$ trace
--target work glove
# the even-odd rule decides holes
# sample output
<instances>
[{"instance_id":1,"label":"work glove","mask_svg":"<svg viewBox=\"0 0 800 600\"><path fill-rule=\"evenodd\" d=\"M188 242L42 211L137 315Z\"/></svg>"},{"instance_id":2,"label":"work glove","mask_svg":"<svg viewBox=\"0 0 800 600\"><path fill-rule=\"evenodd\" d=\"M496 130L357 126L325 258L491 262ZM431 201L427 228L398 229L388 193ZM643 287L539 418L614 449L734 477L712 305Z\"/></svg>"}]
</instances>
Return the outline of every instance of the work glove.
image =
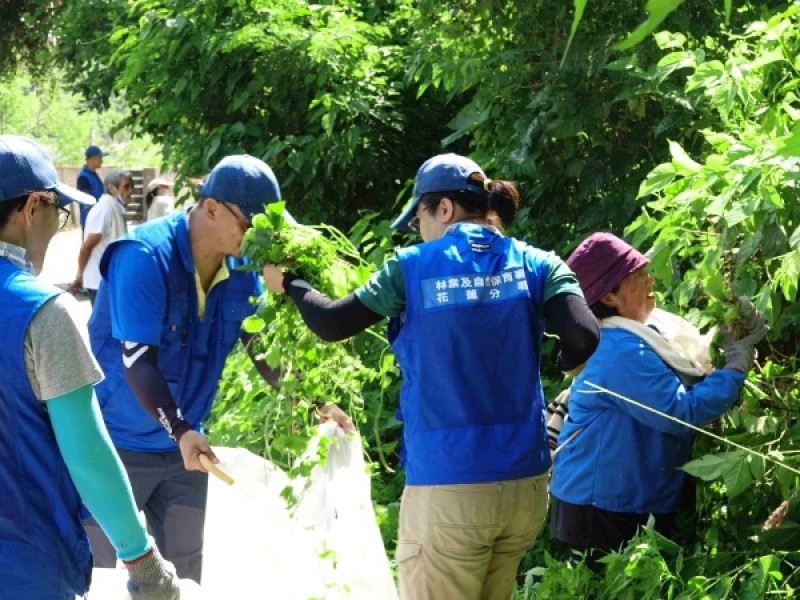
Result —
<instances>
[{"instance_id":1,"label":"work glove","mask_svg":"<svg viewBox=\"0 0 800 600\"><path fill-rule=\"evenodd\" d=\"M162 557L154 544L150 551L141 557L132 561L124 563L128 571L129 578L127 587L132 600L180 600L180 586L174 565Z\"/></svg>"},{"instance_id":2,"label":"work glove","mask_svg":"<svg viewBox=\"0 0 800 600\"><path fill-rule=\"evenodd\" d=\"M765 322L764 315L747 299L740 296L737 300L739 308L739 316L731 322L724 324L720 329L722 340L721 347L724 353L725 361L724 368L730 368L746 373L752 368L755 355L754 345L763 339L769 329Z\"/></svg>"}]
</instances>

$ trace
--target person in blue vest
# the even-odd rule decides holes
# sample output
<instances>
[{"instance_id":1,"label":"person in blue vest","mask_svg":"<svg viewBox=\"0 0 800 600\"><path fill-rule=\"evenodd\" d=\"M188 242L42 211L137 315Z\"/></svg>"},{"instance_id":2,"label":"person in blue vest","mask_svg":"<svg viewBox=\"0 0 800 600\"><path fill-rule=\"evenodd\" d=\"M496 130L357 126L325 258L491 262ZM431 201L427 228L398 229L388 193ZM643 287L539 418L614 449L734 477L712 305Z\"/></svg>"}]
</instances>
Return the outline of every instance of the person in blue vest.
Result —
<instances>
[{"instance_id":1,"label":"person in blue vest","mask_svg":"<svg viewBox=\"0 0 800 600\"><path fill-rule=\"evenodd\" d=\"M389 316L389 338L403 377L400 402L404 431L406 486L402 498L396 555L401 598L419 600L450 598L509 600L519 563L543 526L547 510L547 484L550 462L540 375L541 341L545 327L560 337L559 366L566 371L585 363L598 342L598 324L586 305L574 274L556 255L503 235L503 227L513 222L521 198L512 182L488 179L478 165L464 156L445 154L426 160L417 173L412 200L392 226L403 231L419 231L424 243L398 250L364 286L336 302L313 290L298 275L283 272L277 264L264 266L265 285L274 292L290 295L310 329L326 340L344 339Z\"/></svg>"},{"instance_id":2,"label":"person in blue vest","mask_svg":"<svg viewBox=\"0 0 800 600\"><path fill-rule=\"evenodd\" d=\"M131 597L141 600L172 600L180 595L174 568L161 558L139 519L127 477L107 435L92 388L103 376L88 346L86 328L81 323L75 298L37 279L50 240L69 215L65 207L74 201L91 206L95 199L59 182L56 171L43 149L34 142L17 136L0 135L0 600L72 600L85 595L91 580L92 552L81 522L84 501L113 541L116 556L127 565Z\"/></svg>"},{"instance_id":3,"label":"person in blue vest","mask_svg":"<svg viewBox=\"0 0 800 600\"><path fill-rule=\"evenodd\" d=\"M109 245L99 265L102 278L89 325L92 347L107 377L96 389L108 430L130 477L136 499L164 556L175 564L179 576L201 582L203 541L208 475L198 458L201 453L217 461L201 428L211 409L225 361L239 338L251 350L240 324L257 308L249 300L264 293L259 273L236 270L244 262L239 245L255 214L262 212L266 204L280 200L280 188L271 168L262 161L246 154L224 157L200 186L201 201L187 210L140 225L131 233ZM86 525L100 565L113 563L113 553L94 522ZM278 375L262 361L254 359L254 363L266 381L274 385ZM333 405L326 410L333 419L352 428L343 412Z\"/></svg>"},{"instance_id":4,"label":"person in blue vest","mask_svg":"<svg viewBox=\"0 0 800 600\"><path fill-rule=\"evenodd\" d=\"M76 185L77 189L99 200L105 191L105 187L97 172L103 163L103 158L109 154L96 145L91 145L85 149L85 163L79 172ZM85 226L86 219L90 208L82 204L79 207L79 220L82 232Z\"/></svg>"},{"instance_id":5,"label":"person in blue vest","mask_svg":"<svg viewBox=\"0 0 800 600\"><path fill-rule=\"evenodd\" d=\"M551 536L578 551L587 552L587 563L594 571L603 567L600 558L627 542L653 515L656 529L668 537L675 535L682 501L694 504L693 492L687 499L684 490L686 475L679 467L691 459L692 431L682 423L701 426L725 413L735 402L754 358L754 347L767 333L764 317L749 301L741 300L740 333L734 333L735 327L722 326L725 366L708 373L653 326L649 319L655 307L654 278L646 272L649 259L614 234L597 232L584 239L566 261L576 273L590 308L601 322L600 345L571 385L568 402L569 410L559 437L560 447L554 463L551 486Z\"/></svg>"}]
</instances>

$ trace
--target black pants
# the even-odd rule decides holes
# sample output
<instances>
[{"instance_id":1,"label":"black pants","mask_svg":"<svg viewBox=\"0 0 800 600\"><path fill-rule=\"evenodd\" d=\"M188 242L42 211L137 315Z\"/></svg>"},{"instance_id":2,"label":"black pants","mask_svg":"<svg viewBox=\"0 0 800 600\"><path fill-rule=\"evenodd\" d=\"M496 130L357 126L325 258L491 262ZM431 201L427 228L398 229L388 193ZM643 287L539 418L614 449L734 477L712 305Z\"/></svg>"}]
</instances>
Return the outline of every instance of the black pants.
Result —
<instances>
[{"instance_id":1,"label":"black pants","mask_svg":"<svg viewBox=\"0 0 800 600\"><path fill-rule=\"evenodd\" d=\"M618 549L635 535L639 528L647 523L650 513L624 513L608 511L589 505L575 505L551 496L550 520L550 536L564 543L573 549L587 553L586 565L598 572L604 565L597 561L607 554ZM677 532L677 512L654 514L656 531L669 538L673 538Z\"/></svg>"},{"instance_id":2,"label":"black pants","mask_svg":"<svg viewBox=\"0 0 800 600\"><path fill-rule=\"evenodd\" d=\"M117 449L131 483L137 507L145 513L148 529L163 556L175 565L178 576L200 582L202 572L203 536L208 484L208 475L202 472L186 470L179 450L167 452L139 452ZM90 539L96 567L113 568L116 564L116 553L102 530L93 518L83 524Z\"/></svg>"}]
</instances>

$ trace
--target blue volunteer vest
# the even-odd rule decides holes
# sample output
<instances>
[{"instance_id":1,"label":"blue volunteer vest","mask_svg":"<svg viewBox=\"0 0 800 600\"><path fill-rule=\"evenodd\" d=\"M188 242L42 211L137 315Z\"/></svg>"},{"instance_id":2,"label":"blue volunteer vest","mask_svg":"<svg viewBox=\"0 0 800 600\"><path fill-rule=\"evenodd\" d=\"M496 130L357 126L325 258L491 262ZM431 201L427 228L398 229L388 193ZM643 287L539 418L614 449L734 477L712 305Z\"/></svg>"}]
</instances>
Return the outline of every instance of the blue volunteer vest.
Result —
<instances>
[{"instance_id":1,"label":"blue volunteer vest","mask_svg":"<svg viewBox=\"0 0 800 600\"><path fill-rule=\"evenodd\" d=\"M104 194L104 186L98 175L90 170L84 165L80 171L77 178L84 177L88 180L90 188L90 194L97 200ZM79 203L79 208L80 222L81 226L85 225L86 218L91 207Z\"/></svg>"},{"instance_id":2,"label":"blue volunteer vest","mask_svg":"<svg viewBox=\"0 0 800 600\"><path fill-rule=\"evenodd\" d=\"M161 425L142 408L125 379L120 340L113 335L107 284L106 280L116 275L110 265L112 256L124 245L141 244L155 257L159 272L144 274L138 285L147 286L149 277L161 277L167 289L167 296L157 363L185 420L195 429L201 430L202 422L209 415L226 359L240 335L242 321L256 310L248 299L261 290L257 273L234 270L245 261L227 257L230 278L213 286L206 299L205 319L199 319L193 264L190 250L187 212L180 213L142 224L130 233L109 245L101 261L100 270L103 277L89 323L90 337L93 351L105 374L105 380L95 387L105 422L115 446L130 450L156 452L175 450L176 446Z\"/></svg>"},{"instance_id":3,"label":"blue volunteer vest","mask_svg":"<svg viewBox=\"0 0 800 600\"><path fill-rule=\"evenodd\" d=\"M542 391L539 377L540 345L544 326L543 297L549 266L546 253L477 225L461 224L449 230L441 239L397 251L406 290L406 310L401 319L390 323L390 341L403 376L400 401L404 428L406 483L412 485L444 485L509 480L543 474L550 466Z\"/></svg>"},{"instance_id":4,"label":"blue volunteer vest","mask_svg":"<svg viewBox=\"0 0 800 600\"><path fill-rule=\"evenodd\" d=\"M45 407L35 397L26 374L24 362L24 338L31 320L45 302L61 291L45 284L0 257L0 600L62 600L84 594L91 574L92 558L87 537L81 524L82 504L59 451Z\"/></svg>"}]
</instances>

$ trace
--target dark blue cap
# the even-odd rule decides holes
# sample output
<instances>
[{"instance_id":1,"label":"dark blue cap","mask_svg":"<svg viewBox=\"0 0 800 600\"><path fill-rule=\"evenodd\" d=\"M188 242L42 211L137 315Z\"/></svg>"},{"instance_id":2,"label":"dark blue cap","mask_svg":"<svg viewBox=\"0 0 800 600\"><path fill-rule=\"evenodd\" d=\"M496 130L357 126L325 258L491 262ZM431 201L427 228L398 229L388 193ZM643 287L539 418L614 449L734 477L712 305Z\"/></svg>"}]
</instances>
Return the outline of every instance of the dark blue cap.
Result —
<instances>
[{"instance_id":1,"label":"dark blue cap","mask_svg":"<svg viewBox=\"0 0 800 600\"><path fill-rule=\"evenodd\" d=\"M249 155L233 155L224 158L214 167L209 175L198 188L202 196L237 205L249 220L255 215L264 212L264 205L281 200L280 188L273 172L269 166L261 160Z\"/></svg>"},{"instance_id":2,"label":"dark blue cap","mask_svg":"<svg viewBox=\"0 0 800 600\"><path fill-rule=\"evenodd\" d=\"M52 191L57 195L59 206L65 206L74 201L87 205L95 205L95 198L59 181L56 170L46 152L36 142L14 135L0 135L0 203L38 191Z\"/></svg>"},{"instance_id":3,"label":"dark blue cap","mask_svg":"<svg viewBox=\"0 0 800 600\"><path fill-rule=\"evenodd\" d=\"M407 232L411 231L408 225L410 219L414 216L421 197L428 193L463 191L467 190L487 198L489 193L481 186L470 183L466 179L473 173L479 173L485 177L483 170L473 161L469 158L451 153L434 156L424 162L417 172L412 200L405 208L401 214L392 224L393 228Z\"/></svg>"},{"instance_id":4,"label":"dark blue cap","mask_svg":"<svg viewBox=\"0 0 800 600\"><path fill-rule=\"evenodd\" d=\"M90 145L85 151L85 157L88 158L94 156L106 156L109 154L102 150L99 146L95 145Z\"/></svg>"}]
</instances>

